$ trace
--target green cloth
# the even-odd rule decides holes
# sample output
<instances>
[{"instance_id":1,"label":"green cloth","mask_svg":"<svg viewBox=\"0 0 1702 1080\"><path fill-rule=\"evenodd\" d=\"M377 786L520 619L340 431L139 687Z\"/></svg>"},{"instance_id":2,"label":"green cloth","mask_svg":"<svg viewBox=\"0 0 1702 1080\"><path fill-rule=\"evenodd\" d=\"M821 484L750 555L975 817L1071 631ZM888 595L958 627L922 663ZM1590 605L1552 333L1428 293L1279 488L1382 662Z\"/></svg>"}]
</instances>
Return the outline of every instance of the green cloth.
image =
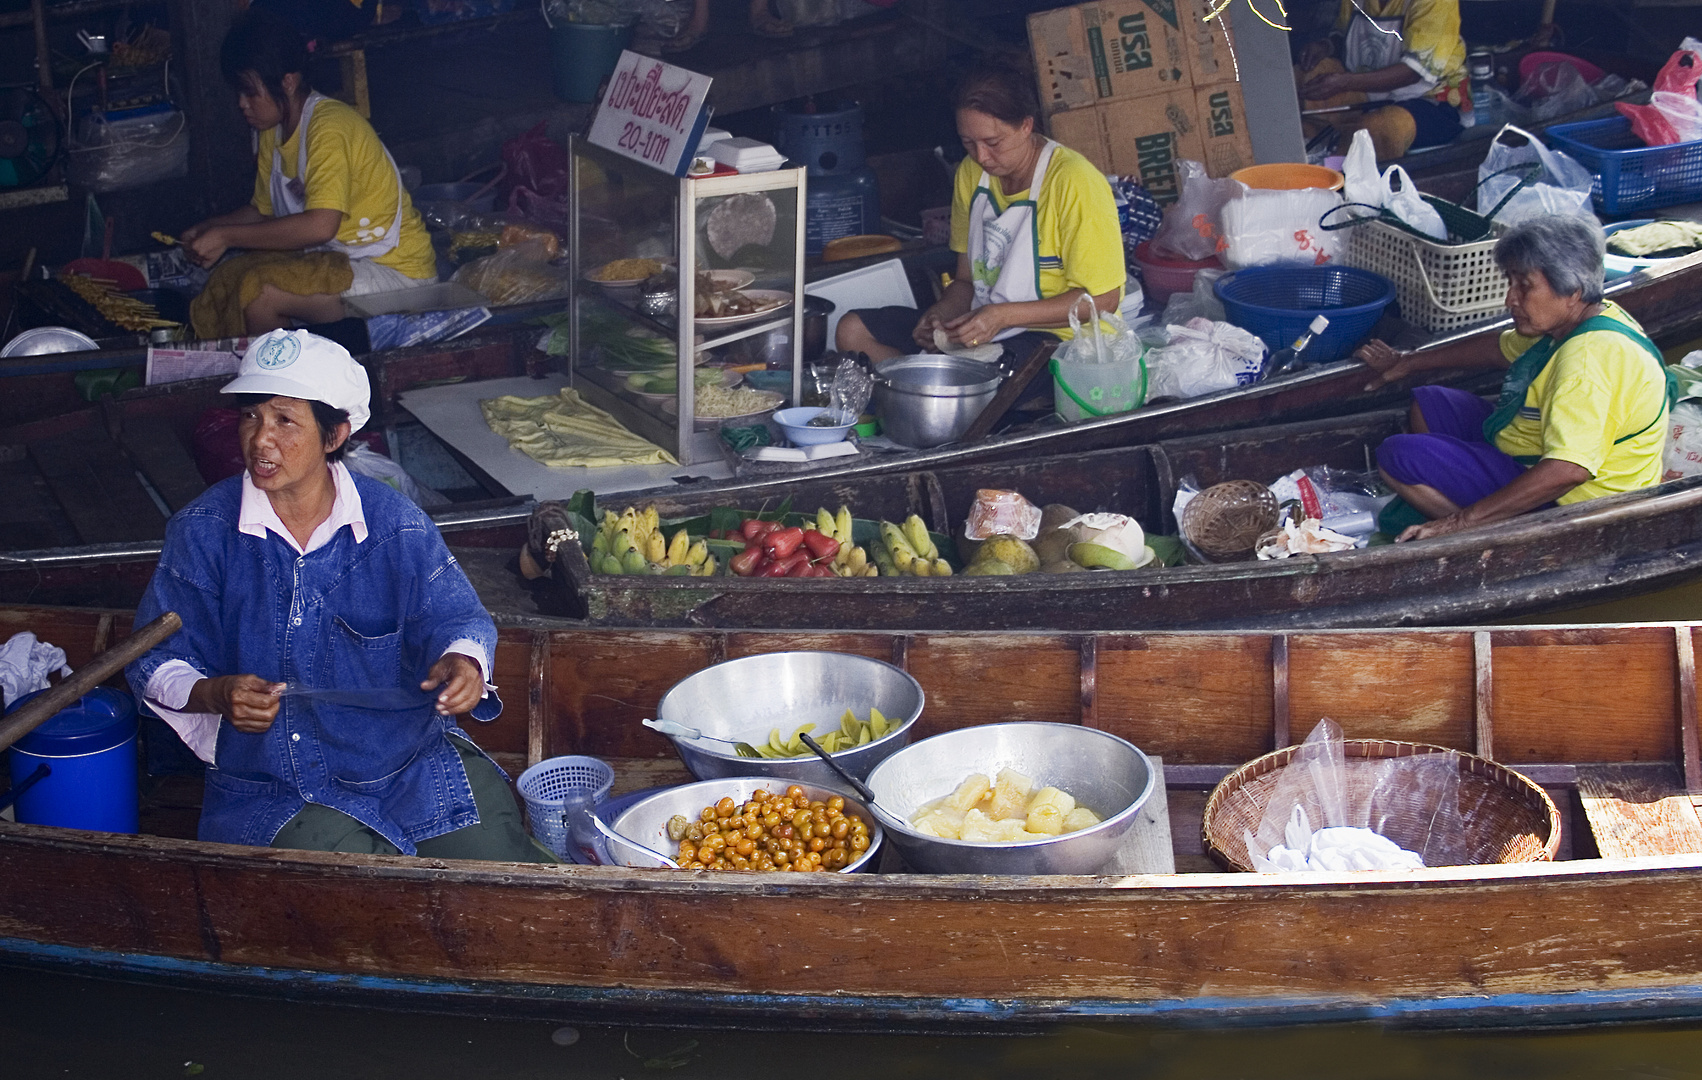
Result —
<instances>
[{"instance_id":1,"label":"green cloth","mask_svg":"<svg viewBox=\"0 0 1702 1080\"><path fill-rule=\"evenodd\" d=\"M1425 523L1430 519L1398 495L1383 507L1378 516L1378 531L1392 538L1397 537L1408 527Z\"/></svg>"},{"instance_id":2,"label":"green cloth","mask_svg":"<svg viewBox=\"0 0 1702 1080\"><path fill-rule=\"evenodd\" d=\"M527 834L520 809L504 776L490 761L470 745L452 738L467 772L480 819L477 824L417 843L418 856L429 858L552 863L561 861ZM311 802L286 823L270 844L274 848L399 856L400 850L375 831L343 812Z\"/></svg>"},{"instance_id":3,"label":"green cloth","mask_svg":"<svg viewBox=\"0 0 1702 1080\"><path fill-rule=\"evenodd\" d=\"M1584 321L1561 341L1546 336L1529 348L1514 361L1504 379L1500 395L1495 408L1483 424L1484 439L1494 446L1497 434L1509 425L1525 402L1531 386L1561 346L1573 337L1583 333L1608 331L1622 334L1644 348L1662 369L1666 381L1668 409L1678 400L1679 386L1674 374L1666 368L1662 352L1649 338L1622 322L1605 315L1596 315ZM1617 445L1641 434L1661 418L1657 416L1638 431L1614 441ZM1516 460L1528 467L1535 464L1536 459L1515 455Z\"/></svg>"}]
</instances>

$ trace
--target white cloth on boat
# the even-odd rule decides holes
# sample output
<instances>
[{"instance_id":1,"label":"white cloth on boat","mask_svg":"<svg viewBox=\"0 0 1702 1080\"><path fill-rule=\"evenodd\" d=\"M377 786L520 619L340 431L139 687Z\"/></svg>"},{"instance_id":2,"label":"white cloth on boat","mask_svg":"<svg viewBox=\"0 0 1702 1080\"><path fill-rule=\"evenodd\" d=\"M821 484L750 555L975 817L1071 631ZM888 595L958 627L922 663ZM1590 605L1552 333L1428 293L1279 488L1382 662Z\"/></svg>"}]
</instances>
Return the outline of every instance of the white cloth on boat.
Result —
<instances>
[{"instance_id":1,"label":"white cloth on boat","mask_svg":"<svg viewBox=\"0 0 1702 1080\"><path fill-rule=\"evenodd\" d=\"M1248 852L1256 870L1264 872L1320 871L1329 872L1424 868L1423 858L1368 828L1339 826L1312 830L1305 810L1297 804L1285 828L1284 841L1263 855L1258 853L1250 831L1246 832Z\"/></svg>"},{"instance_id":2,"label":"white cloth on boat","mask_svg":"<svg viewBox=\"0 0 1702 1080\"><path fill-rule=\"evenodd\" d=\"M270 531L303 556L328 544L341 528L348 525L357 544L365 541L368 531L362 500L347 468L339 461L330 464L335 494L329 517L316 528L305 546L299 544L275 511L268 496L254 485L245 471L237 531L262 538ZM208 676L183 660L173 660L161 665L149 681L145 696L149 705L200 759L211 764L215 759L220 714L184 712L194 684ZM454 642L444 652L465 654L477 664L486 684L486 695L496 688L490 684L491 660L477 642L465 638Z\"/></svg>"},{"instance_id":3,"label":"white cloth on boat","mask_svg":"<svg viewBox=\"0 0 1702 1080\"><path fill-rule=\"evenodd\" d=\"M50 643L42 642L32 633L27 631L15 634L0 646L0 699L8 707L25 694L48 688L48 676L55 671L63 677L71 674L72 670L66 663L66 653Z\"/></svg>"}]
</instances>

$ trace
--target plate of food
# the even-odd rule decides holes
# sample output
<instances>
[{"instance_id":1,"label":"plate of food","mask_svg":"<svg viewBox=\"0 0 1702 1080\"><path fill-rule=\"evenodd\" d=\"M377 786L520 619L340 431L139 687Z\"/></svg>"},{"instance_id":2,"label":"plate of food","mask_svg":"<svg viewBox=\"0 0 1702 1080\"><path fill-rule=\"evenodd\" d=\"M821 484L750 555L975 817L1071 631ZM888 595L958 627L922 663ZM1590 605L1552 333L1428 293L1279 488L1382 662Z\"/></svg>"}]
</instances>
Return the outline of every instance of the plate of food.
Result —
<instances>
[{"instance_id":1,"label":"plate of food","mask_svg":"<svg viewBox=\"0 0 1702 1080\"><path fill-rule=\"evenodd\" d=\"M643 398L658 401L674 399L677 393L678 381L677 371L634 372L625 379L625 389ZM742 381L741 373L719 368L698 368L695 373L695 382L699 391L711 386L730 389Z\"/></svg>"},{"instance_id":2,"label":"plate of food","mask_svg":"<svg viewBox=\"0 0 1702 1080\"><path fill-rule=\"evenodd\" d=\"M782 394L751 389L746 387L728 388L711 386L699 388L696 395L694 429L702 431L714 429L724 425L737 426L760 421L772 413L785 400ZM678 399L671 397L660 402L661 411L670 417L678 417Z\"/></svg>"},{"instance_id":3,"label":"plate of food","mask_svg":"<svg viewBox=\"0 0 1702 1080\"><path fill-rule=\"evenodd\" d=\"M585 279L605 288L628 289L635 288L648 278L658 274L673 263L672 258L634 258L616 259L586 272Z\"/></svg>"},{"instance_id":4,"label":"plate of food","mask_svg":"<svg viewBox=\"0 0 1702 1080\"><path fill-rule=\"evenodd\" d=\"M775 317L793 302L793 295L790 291L759 289L742 289L729 292L720 292L698 297L696 325L710 329L739 326L759 319Z\"/></svg>"}]
</instances>

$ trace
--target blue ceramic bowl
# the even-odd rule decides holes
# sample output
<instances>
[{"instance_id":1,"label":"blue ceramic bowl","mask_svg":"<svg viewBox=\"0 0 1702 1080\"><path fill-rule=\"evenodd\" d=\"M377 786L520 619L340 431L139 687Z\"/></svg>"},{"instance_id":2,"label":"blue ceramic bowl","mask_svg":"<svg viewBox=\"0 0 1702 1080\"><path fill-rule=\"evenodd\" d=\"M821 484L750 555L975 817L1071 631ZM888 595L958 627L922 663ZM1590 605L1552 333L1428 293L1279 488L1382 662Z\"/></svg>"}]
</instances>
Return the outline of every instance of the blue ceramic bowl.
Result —
<instances>
[{"instance_id":1,"label":"blue ceramic bowl","mask_svg":"<svg viewBox=\"0 0 1702 1080\"><path fill-rule=\"evenodd\" d=\"M773 419L786 435L789 442L795 446L805 446L843 441L854 424L848 424L832 427L807 426L810 420L827 412L825 408L814 406L784 409L775 413Z\"/></svg>"}]
</instances>

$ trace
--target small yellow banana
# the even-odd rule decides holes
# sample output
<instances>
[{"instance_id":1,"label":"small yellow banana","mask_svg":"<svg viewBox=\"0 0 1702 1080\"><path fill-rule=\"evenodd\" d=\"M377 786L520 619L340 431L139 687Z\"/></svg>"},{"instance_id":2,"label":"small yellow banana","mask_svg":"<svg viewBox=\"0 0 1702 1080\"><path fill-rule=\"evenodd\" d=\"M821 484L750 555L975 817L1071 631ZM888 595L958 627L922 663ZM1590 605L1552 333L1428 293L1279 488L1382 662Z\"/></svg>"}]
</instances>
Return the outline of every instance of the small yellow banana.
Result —
<instances>
[{"instance_id":1,"label":"small yellow banana","mask_svg":"<svg viewBox=\"0 0 1702 1080\"><path fill-rule=\"evenodd\" d=\"M848 506L842 505L838 510L835 520L835 537L843 544L850 544L853 539L853 531L852 516Z\"/></svg>"},{"instance_id":2,"label":"small yellow banana","mask_svg":"<svg viewBox=\"0 0 1702 1080\"><path fill-rule=\"evenodd\" d=\"M953 571L948 561L942 558L935 558L932 563L932 576L941 577L951 576Z\"/></svg>"},{"instance_id":3,"label":"small yellow banana","mask_svg":"<svg viewBox=\"0 0 1702 1080\"><path fill-rule=\"evenodd\" d=\"M682 528L676 531L666 550L666 561L669 566L676 565L686 562L691 546L691 542L685 529Z\"/></svg>"},{"instance_id":4,"label":"small yellow banana","mask_svg":"<svg viewBox=\"0 0 1702 1080\"><path fill-rule=\"evenodd\" d=\"M819 532L828 537L838 539L835 526L835 519L831 512L824 508L818 508L814 528Z\"/></svg>"},{"instance_id":5,"label":"small yellow banana","mask_svg":"<svg viewBox=\"0 0 1702 1080\"><path fill-rule=\"evenodd\" d=\"M905 538L909 541L918 555L931 560L938 557L938 553L928 533L925 522L917 515L911 514L905 521L902 527Z\"/></svg>"},{"instance_id":6,"label":"small yellow banana","mask_svg":"<svg viewBox=\"0 0 1702 1080\"><path fill-rule=\"evenodd\" d=\"M647 560L653 563L665 563L667 556L667 546L661 533L653 531L648 536L644 553Z\"/></svg>"},{"instance_id":7,"label":"small yellow banana","mask_svg":"<svg viewBox=\"0 0 1702 1080\"><path fill-rule=\"evenodd\" d=\"M691 543L684 560L695 567L703 565L708 556L707 541L700 539Z\"/></svg>"},{"instance_id":8,"label":"small yellow banana","mask_svg":"<svg viewBox=\"0 0 1702 1080\"><path fill-rule=\"evenodd\" d=\"M851 572L853 576L861 575L862 571L869 563L867 556L862 547L858 546L851 546L844 564Z\"/></svg>"}]
</instances>

